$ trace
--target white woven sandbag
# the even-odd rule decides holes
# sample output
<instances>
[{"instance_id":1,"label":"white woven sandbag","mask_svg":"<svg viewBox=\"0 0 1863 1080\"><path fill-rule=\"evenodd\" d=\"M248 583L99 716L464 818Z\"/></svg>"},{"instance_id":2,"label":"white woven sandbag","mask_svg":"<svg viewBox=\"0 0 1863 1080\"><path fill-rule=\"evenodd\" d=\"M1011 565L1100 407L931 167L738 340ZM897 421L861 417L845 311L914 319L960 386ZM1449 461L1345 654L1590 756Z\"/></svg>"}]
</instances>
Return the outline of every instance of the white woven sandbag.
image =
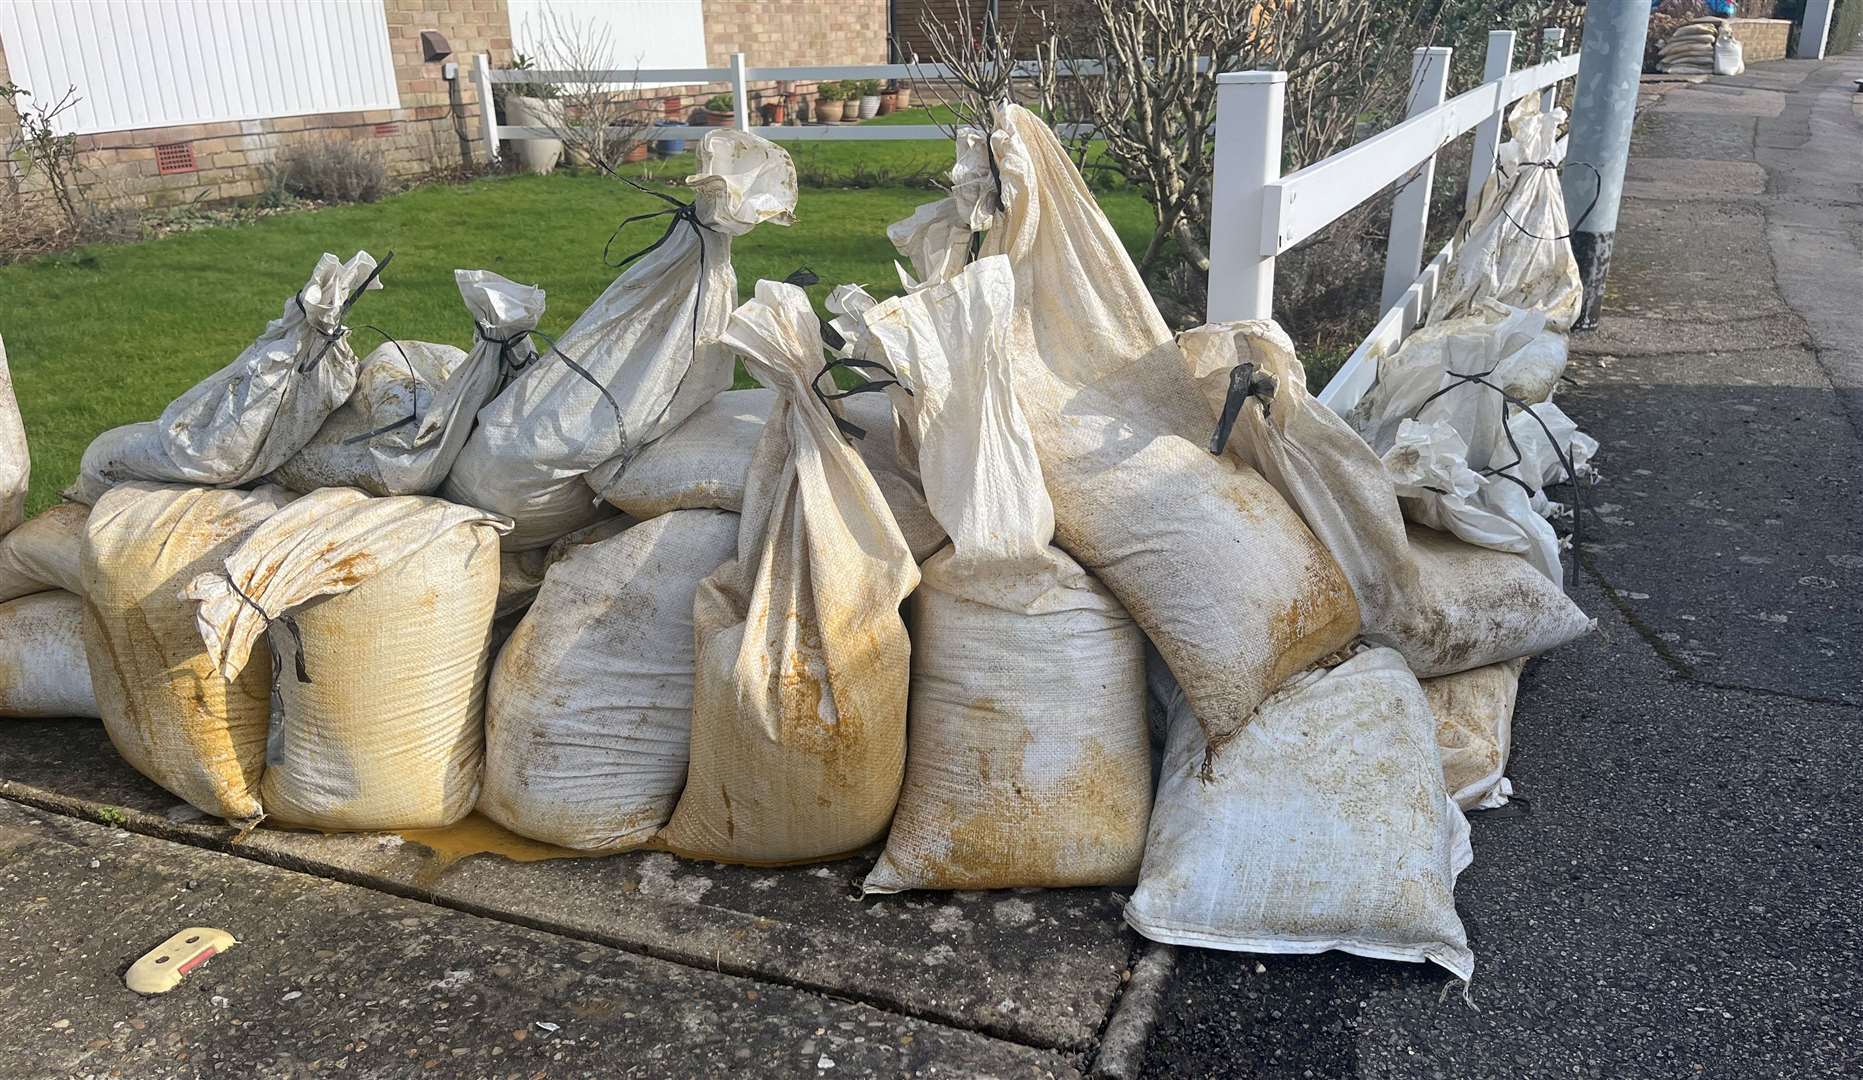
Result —
<instances>
[{"instance_id":1,"label":"white woven sandbag","mask_svg":"<svg viewBox=\"0 0 1863 1080\"><path fill-rule=\"evenodd\" d=\"M329 416L347 400L356 384L357 364L342 317L364 290L381 288L375 259L360 251L346 263L325 252L304 287L283 303L281 315L236 359L174 399L156 421L122 426L103 433L85 450L73 494L79 501L94 502L109 486L129 479L228 487L245 484L270 474L313 438Z\"/></svg>"},{"instance_id":2,"label":"white woven sandbag","mask_svg":"<svg viewBox=\"0 0 1863 1080\"><path fill-rule=\"evenodd\" d=\"M1421 684L1436 722L1436 733L1446 789L1463 810L1490 809L1506 804L1513 787L1504 775L1511 747L1511 724L1523 659L1517 659L1456 674L1423 680Z\"/></svg>"},{"instance_id":3,"label":"white woven sandbag","mask_svg":"<svg viewBox=\"0 0 1863 1080\"><path fill-rule=\"evenodd\" d=\"M1412 668L1421 678L1449 674L1516 658L1537 655L1576 639L1596 625L1563 591L1525 558L1466 543L1454 536L1412 523L1405 532L1418 568L1420 592L1430 603L1417 611L1420 628L1412 638L1427 645L1413 650Z\"/></svg>"},{"instance_id":4,"label":"white woven sandbag","mask_svg":"<svg viewBox=\"0 0 1863 1080\"><path fill-rule=\"evenodd\" d=\"M1334 950L1383 959L1434 962L1467 980L1475 963L1452 898L1455 881L1472 860L1467 820L1444 790L1433 719L1423 690L1395 651L1372 648L1333 668L1307 671L1276 691L1218 755L1213 755L1181 692L1169 704L1169 733L1140 881L1125 908L1126 922L1147 938L1168 943L1258 953L1308 954Z\"/></svg>"},{"instance_id":5,"label":"white woven sandbag","mask_svg":"<svg viewBox=\"0 0 1863 1080\"><path fill-rule=\"evenodd\" d=\"M744 482L756 444L777 398L771 390L760 388L724 391L695 411L685 422L649 446L624 465L618 457L589 472L587 482L609 504L636 518L646 519L678 509L717 509L735 512L741 510Z\"/></svg>"},{"instance_id":6,"label":"white woven sandbag","mask_svg":"<svg viewBox=\"0 0 1863 1080\"><path fill-rule=\"evenodd\" d=\"M1720 76L1736 76L1742 74L1745 70L1743 45L1730 29L1724 27L1715 40L1713 47L1713 74Z\"/></svg>"},{"instance_id":7,"label":"white woven sandbag","mask_svg":"<svg viewBox=\"0 0 1863 1080\"><path fill-rule=\"evenodd\" d=\"M276 665L274 711L260 796L268 817L328 829L434 828L452 824L469 813L478 795L483 742L483 694L498 573L498 534L509 522L479 510L421 496L373 497L351 488L325 488L301 498L260 526L217 566L190 580L185 595L199 603L198 628L219 673L232 680L250 666L256 645L268 636Z\"/></svg>"},{"instance_id":8,"label":"white woven sandbag","mask_svg":"<svg viewBox=\"0 0 1863 1080\"><path fill-rule=\"evenodd\" d=\"M1568 332L1578 316L1583 294L1581 277L1568 238L1570 230L1560 172L1559 128L1566 116L1562 108L1543 113L1539 94L1528 94L1508 114L1509 139L1498 147L1496 167L1461 227L1461 241L1448 272L1431 305L1426 322L1435 323L1470 314L1481 300L1489 300L1542 312L1555 331Z\"/></svg>"},{"instance_id":9,"label":"white woven sandbag","mask_svg":"<svg viewBox=\"0 0 1863 1080\"><path fill-rule=\"evenodd\" d=\"M55 589L0 603L0 717L100 717L91 682L82 635L83 599L72 593Z\"/></svg>"},{"instance_id":10,"label":"white woven sandbag","mask_svg":"<svg viewBox=\"0 0 1863 1080\"><path fill-rule=\"evenodd\" d=\"M599 542L619 533L634 524L634 519L625 515L603 520L570 533L546 548L501 552L496 612L496 619L501 620L522 614L534 601L549 568L566 552L578 546Z\"/></svg>"},{"instance_id":11,"label":"white woven sandbag","mask_svg":"<svg viewBox=\"0 0 1863 1080\"><path fill-rule=\"evenodd\" d=\"M1346 410L1346 418L1376 450L1389 448L1397 424L1426 408L1430 419L1452 419L1472 443L1477 436L1466 413L1479 407L1487 417L1499 413L1494 390L1460 384L1451 374L1480 374L1497 389L1529 405L1549 400L1566 368L1569 354L1566 335L1548 328L1544 314L1483 301L1474 314L1419 328L1394 352L1378 359L1377 382ZM1432 402L1431 396L1447 388L1451 392Z\"/></svg>"},{"instance_id":12,"label":"white woven sandbag","mask_svg":"<svg viewBox=\"0 0 1863 1080\"><path fill-rule=\"evenodd\" d=\"M289 494L275 485L247 491L129 482L112 488L99 498L86 524L81 570L87 599L84 632L88 664L99 710L112 744L133 768L205 813L235 821L254 821L262 814L257 790L263 768L270 700L269 652L236 679L224 679L203 645L184 587L199 574L216 567L252 531L289 501Z\"/></svg>"},{"instance_id":13,"label":"white woven sandbag","mask_svg":"<svg viewBox=\"0 0 1863 1080\"><path fill-rule=\"evenodd\" d=\"M843 419L865 432L853 444L879 488L915 560L922 562L946 543L947 535L929 509L918 470L917 451L911 436L898 421L893 399L885 393L855 395L840 402Z\"/></svg>"},{"instance_id":14,"label":"white woven sandbag","mask_svg":"<svg viewBox=\"0 0 1863 1080\"><path fill-rule=\"evenodd\" d=\"M29 450L14 391L4 340L0 337L0 538L23 522L30 477L30 461Z\"/></svg>"},{"instance_id":15,"label":"white woven sandbag","mask_svg":"<svg viewBox=\"0 0 1863 1080\"><path fill-rule=\"evenodd\" d=\"M1563 586L1562 545L1553 527L1533 508L1532 494L1503 476L1479 474L1469 467L1471 453L1459 434L1447 420L1425 424L1407 420L1399 427L1397 441L1381 458L1408 520L1450 534L1468 543L1524 557L1556 586Z\"/></svg>"},{"instance_id":16,"label":"white woven sandbag","mask_svg":"<svg viewBox=\"0 0 1863 1080\"><path fill-rule=\"evenodd\" d=\"M717 341L736 302L736 277L731 265L731 242L761 222L792 223L797 192L794 166L783 149L751 133L722 129L706 133L699 146L698 173L686 179L696 194L690 208L673 216L663 240L632 263L562 336L558 345L480 411L477 426L457 460L444 490L448 498L511 516L517 525L503 542L509 550L543 546L608 512L581 479L585 473L618 457L622 469L645 447L674 428L733 382L733 356Z\"/></svg>"},{"instance_id":17,"label":"white woven sandbag","mask_svg":"<svg viewBox=\"0 0 1863 1080\"><path fill-rule=\"evenodd\" d=\"M1015 272L1016 309L1008 335L1018 401L1027 415L1055 511L1057 544L1110 589L1162 654L1213 733L1234 730L1283 679L1350 641L1358 632L1358 608L1340 568L1277 492L1255 471L1208 453L1209 414L1164 323L1126 252L1058 140L1039 118L1018 106L1004 105L989 141L996 169L978 145L961 152L957 198L996 199L992 172L1000 177L1004 209L982 240L981 256L1006 253Z\"/></svg>"},{"instance_id":18,"label":"white woven sandbag","mask_svg":"<svg viewBox=\"0 0 1863 1080\"><path fill-rule=\"evenodd\" d=\"M739 525L736 513L698 509L670 511L600 542L572 547L550 566L537 600L500 652L492 670L487 700L485 781L478 806L488 817L522 836L578 850L614 851L645 843L668 821L685 781L693 711L693 599L700 582L736 554Z\"/></svg>"},{"instance_id":19,"label":"white woven sandbag","mask_svg":"<svg viewBox=\"0 0 1863 1080\"><path fill-rule=\"evenodd\" d=\"M897 607L919 582L918 568L870 472L813 386L825 363L818 322L801 288L760 280L755 298L733 313L724 339L756 378L781 396L758 445L746 489L736 557L703 582L694 599L694 703L689 782L660 840L679 852L727 861L798 862L848 853L881 837L892 814L903 773L910 646Z\"/></svg>"},{"instance_id":20,"label":"white woven sandbag","mask_svg":"<svg viewBox=\"0 0 1863 1080\"><path fill-rule=\"evenodd\" d=\"M878 306L866 316L866 329L903 385L902 416L912 432L931 514L952 536L952 545L929 558L912 599L912 667L906 776L884 853L865 881L865 892L1123 884L1136 878L1150 804L1150 753L1145 722L1144 638L1111 594L1052 542L1054 517L1027 422L1015 400L1005 338L1015 300L1013 271L1004 256L992 256L943 281Z\"/></svg>"},{"instance_id":21,"label":"white woven sandbag","mask_svg":"<svg viewBox=\"0 0 1863 1080\"><path fill-rule=\"evenodd\" d=\"M61 502L33 517L0 539L0 602L47 589L58 589L82 595L81 557L85 525L92 508L79 503Z\"/></svg>"}]
</instances>

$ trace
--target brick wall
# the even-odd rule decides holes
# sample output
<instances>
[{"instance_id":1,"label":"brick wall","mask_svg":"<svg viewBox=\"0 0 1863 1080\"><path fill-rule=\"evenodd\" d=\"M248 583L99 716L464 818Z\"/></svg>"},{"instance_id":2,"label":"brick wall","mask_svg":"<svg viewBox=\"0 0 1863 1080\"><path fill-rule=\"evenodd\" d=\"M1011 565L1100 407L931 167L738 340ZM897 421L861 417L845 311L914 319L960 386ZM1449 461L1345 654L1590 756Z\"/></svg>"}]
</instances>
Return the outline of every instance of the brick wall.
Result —
<instances>
[{"instance_id":1,"label":"brick wall","mask_svg":"<svg viewBox=\"0 0 1863 1080\"><path fill-rule=\"evenodd\" d=\"M299 143L329 140L361 140L382 157L392 176L407 177L458 165L460 156L440 64L423 64L419 32L438 29L447 39L460 66L466 129L479 156L479 102L470 78L473 54L488 51L497 63L508 59L512 48L505 0L385 0L386 23L401 104L399 108L105 132L80 137L81 184L88 198L101 205L151 208L249 198L267 189L269 165L283 148ZM195 171L160 173L156 146L186 143L193 150ZM4 56L0 54L0 82L6 79Z\"/></svg>"},{"instance_id":2,"label":"brick wall","mask_svg":"<svg viewBox=\"0 0 1863 1080\"><path fill-rule=\"evenodd\" d=\"M896 0L892 35L902 62L915 54L920 61L930 62L936 60L929 36L922 27L927 18L954 29L962 12L968 10L973 24L980 26L991 7L987 0ZM1062 31L1070 21L1078 17L1071 9L1078 7L1077 0L999 0L1004 35L1010 37L1013 55L1029 58L1044 37L1044 19L1055 22Z\"/></svg>"},{"instance_id":3,"label":"brick wall","mask_svg":"<svg viewBox=\"0 0 1863 1080\"><path fill-rule=\"evenodd\" d=\"M1792 21L1775 19L1730 19L1731 30L1742 45L1744 63L1749 63L1786 58L1788 42L1793 25Z\"/></svg>"}]
</instances>

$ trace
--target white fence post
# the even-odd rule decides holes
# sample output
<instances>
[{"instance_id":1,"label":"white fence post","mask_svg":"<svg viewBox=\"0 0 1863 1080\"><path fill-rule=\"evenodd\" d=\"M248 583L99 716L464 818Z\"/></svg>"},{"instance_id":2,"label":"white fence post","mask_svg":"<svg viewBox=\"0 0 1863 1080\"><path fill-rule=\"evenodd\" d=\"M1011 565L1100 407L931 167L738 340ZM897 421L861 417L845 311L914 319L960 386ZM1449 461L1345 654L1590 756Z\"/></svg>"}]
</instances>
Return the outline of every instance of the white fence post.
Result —
<instances>
[{"instance_id":1,"label":"white fence post","mask_svg":"<svg viewBox=\"0 0 1863 1080\"><path fill-rule=\"evenodd\" d=\"M1807 0L1805 7L1794 57L1805 59L1823 59L1827 50L1829 29L1834 9L1834 0Z\"/></svg>"},{"instance_id":2,"label":"white fence post","mask_svg":"<svg viewBox=\"0 0 1863 1080\"><path fill-rule=\"evenodd\" d=\"M483 52L475 56L473 79L477 90L481 112L481 124L488 163L497 161L499 154L498 123L490 76L489 56Z\"/></svg>"},{"instance_id":3,"label":"white fence post","mask_svg":"<svg viewBox=\"0 0 1863 1080\"><path fill-rule=\"evenodd\" d=\"M1564 28L1550 27L1542 29L1542 62L1562 57L1566 32ZM1556 107L1559 87L1556 83L1541 91L1541 109L1543 113L1549 113Z\"/></svg>"},{"instance_id":4,"label":"white fence post","mask_svg":"<svg viewBox=\"0 0 1863 1080\"><path fill-rule=\"evenodd\" d=\"M750 126L749 115L749 95L746 74L746 58L743 52L734 52L731 57L730 68L732 85L734 118L735 126L740 130L748 130Z\"/></svg>"},{"instance_id":5,"label":"white fence post","mask_svg":"<svg viewBox=\"0 0 1863 1080\"><path fill-rule=\"evenodd\" d=\"M1212 187L1210 266L1206 314L1210 322L1271 318L1277 237L1266 230L1265 185L1280 178L1286 74L1277 70L1219 73Z\"/></svg>"},{"instance_id":6,"label":"white fence post","mask_svg":"<svg viewBox=\"0 0 1863 1080\"><path fill-rule=\"evenodd\" d=\"M1436 159L1433 155L1399 182L1399 189L1393 204L1385 271L1381 296L1381 309L1388 309L1400 299L1421 271ZM1417 48L1413 53L1413 68L1408 116L1414 117L1441 105L1446 97L1451 49L1446 47Z\"/></svg>"},{"instance_id":7,"label":"white fence post","mask_svg":"<svg viewBox=\"0 0 1863 1080\"><path fill-rule=\"evenodd\" d=\"M1479 200L1481 190L1493 171L1503 123L1509 103L1503 100L1497 86L1497 104L1494 113L1476 128L1466 196L1466 206L1471 212ZM1498 30L1489 33L1483 76L1484 84L1503 80L1511 72L1516 36L1512 30Z\"/></svg>"}]
</instances>

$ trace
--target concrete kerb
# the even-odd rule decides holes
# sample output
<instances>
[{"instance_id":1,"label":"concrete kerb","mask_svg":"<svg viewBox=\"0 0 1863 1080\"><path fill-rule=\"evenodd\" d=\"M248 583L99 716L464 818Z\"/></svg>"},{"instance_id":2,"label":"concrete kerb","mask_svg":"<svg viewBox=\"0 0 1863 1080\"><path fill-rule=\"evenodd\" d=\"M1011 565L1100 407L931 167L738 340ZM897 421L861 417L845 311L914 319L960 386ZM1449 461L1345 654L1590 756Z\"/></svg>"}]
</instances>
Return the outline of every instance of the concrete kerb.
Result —
<instances>
[{"instance_id":1,"label":"concrete kerb","mask_svg":"<svg viewBox=\"0 0 1863 1080\"><path fill-rule=\"evenodd\" d=\"M1131 971L1131 976L1102 1034L1098 1051L1086 1075L1097 1080L1137 1080L1143 1067L1147 1043L1158 1022L1165 994L1176 966L1177 949L1171 945L1147 941Z\"/></svg>"}]
</instances>

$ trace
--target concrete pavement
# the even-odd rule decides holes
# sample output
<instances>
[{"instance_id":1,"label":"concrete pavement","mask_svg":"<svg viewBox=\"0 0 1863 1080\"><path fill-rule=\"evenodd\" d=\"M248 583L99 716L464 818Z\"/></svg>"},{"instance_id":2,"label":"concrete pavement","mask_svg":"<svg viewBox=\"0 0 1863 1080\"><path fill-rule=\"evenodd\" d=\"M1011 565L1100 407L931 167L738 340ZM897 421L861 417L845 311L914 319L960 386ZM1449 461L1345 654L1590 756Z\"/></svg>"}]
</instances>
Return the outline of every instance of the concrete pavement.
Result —
<instances>
[{"instance_id":1,"label":"concrete pavement","mask_svg":"<svg viewBox=\"0 0 1863 1080\"><path fill-rule=\"evenodd\" d=\"M1529 665L1520 690L1511 769L1523 804L1473 816L1475 859L1457 894L1478 960L1470 1009L1436 971L1334 955L1296 958L1185 952L1145 1064L1151 1077L1833 1077L1863 1073L1863 844L1858 844L1863 730L1863 449L1857 407L1863 358L1863 107L1852 93L1863 55L1830 61L1758 63L1745 76L1670 89L1638 122L1604 327L1574 340L1573 385L1558 400L1602 445L1574 593L1602 631Z\"/></svg>"}]
</instances>

